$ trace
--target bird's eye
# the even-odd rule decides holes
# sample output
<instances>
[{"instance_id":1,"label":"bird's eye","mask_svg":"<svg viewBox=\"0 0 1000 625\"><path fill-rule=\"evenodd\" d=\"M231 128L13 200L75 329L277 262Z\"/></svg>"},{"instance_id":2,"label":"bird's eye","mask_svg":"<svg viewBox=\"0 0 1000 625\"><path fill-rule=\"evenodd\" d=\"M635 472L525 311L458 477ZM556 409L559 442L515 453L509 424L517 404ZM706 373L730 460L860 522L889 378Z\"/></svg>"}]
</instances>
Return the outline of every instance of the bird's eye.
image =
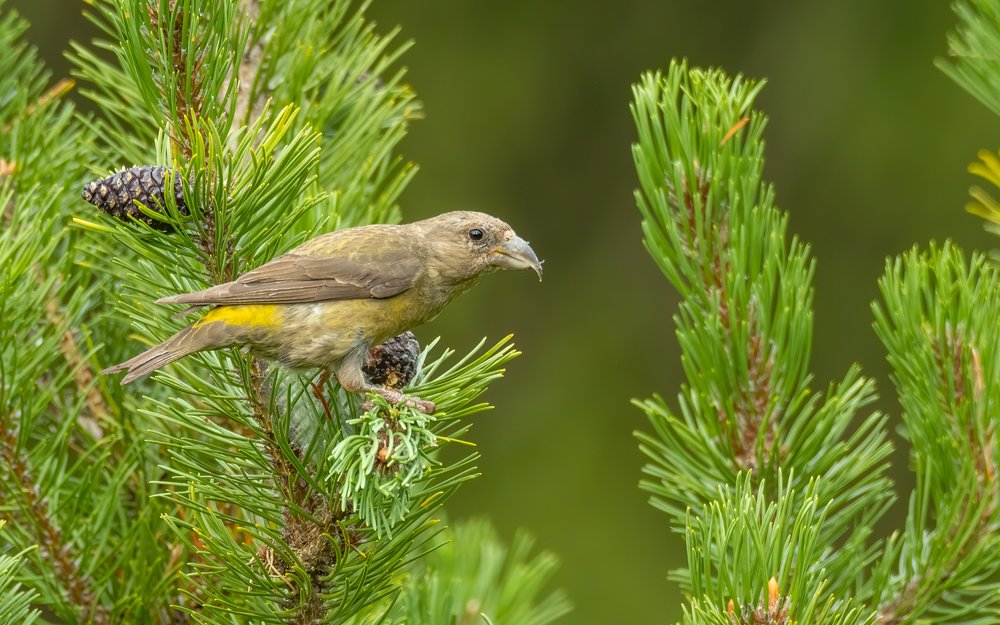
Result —
<instances>
[{"instance_id":1,"label":"bird's eye","mask_svg":"<svg viewBox=\"0 0 1000 625\"><path fill-rule=\"evenodd\" d=\"M482 239L484 235L484 233L481 229L477 228L472 228L468 234L470 239L474 241L478 241Z\"/></svg>"}]
</instances>

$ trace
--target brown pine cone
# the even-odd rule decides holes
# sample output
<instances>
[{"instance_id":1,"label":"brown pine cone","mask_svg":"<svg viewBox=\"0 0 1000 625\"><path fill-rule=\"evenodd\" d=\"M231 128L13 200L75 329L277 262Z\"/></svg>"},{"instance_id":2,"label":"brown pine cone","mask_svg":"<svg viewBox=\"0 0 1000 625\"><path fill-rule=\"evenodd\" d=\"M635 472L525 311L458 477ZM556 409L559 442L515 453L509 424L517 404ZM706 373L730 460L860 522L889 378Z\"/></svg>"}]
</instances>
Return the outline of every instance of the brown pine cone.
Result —
<instances>
[{"instance_id":1,"label":"brown pine cone","mask_svg":"<svg viewBox=\"0 0 1000 625\"><path fill-rule=\"evenodd\" d=\"M115 218L128 222L134 219L160 231L173 231L172 225L143 213L134 202L139 202L152 211L162 210L165 203L165 180L168 169L164 166L147 165L128 168L102 179L90 183L84 187L82 194L83 199ZM173 194L179 211L183 214L189 214L184 201L180 176L175 171L172 178Z\"/></svg>"}]
</instances>

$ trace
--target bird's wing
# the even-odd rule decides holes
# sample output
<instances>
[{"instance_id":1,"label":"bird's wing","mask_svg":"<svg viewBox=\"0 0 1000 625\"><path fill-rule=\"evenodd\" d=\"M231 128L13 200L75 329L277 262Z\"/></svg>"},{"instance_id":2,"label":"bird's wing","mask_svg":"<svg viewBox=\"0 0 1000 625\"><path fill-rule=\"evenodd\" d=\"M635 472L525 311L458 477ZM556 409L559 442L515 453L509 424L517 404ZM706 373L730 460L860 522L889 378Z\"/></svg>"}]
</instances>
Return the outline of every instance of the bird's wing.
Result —
<instances>
[{"instance_id":1,"label":"bird's wing","mask_svg":"<svg viewBox=\"0 0 1000 625\"><path fill-rule=\"evenodd\" d=\"M334 300L392 297L410 288L419 275L422 266L405 231L399 226L369 226L330 233L314 239L254 270L240 276L237 280L197 292L161 298L158 302L164 304L183 303L197 306L216 305L303 303Z\"/></svg>"}]
</instances>

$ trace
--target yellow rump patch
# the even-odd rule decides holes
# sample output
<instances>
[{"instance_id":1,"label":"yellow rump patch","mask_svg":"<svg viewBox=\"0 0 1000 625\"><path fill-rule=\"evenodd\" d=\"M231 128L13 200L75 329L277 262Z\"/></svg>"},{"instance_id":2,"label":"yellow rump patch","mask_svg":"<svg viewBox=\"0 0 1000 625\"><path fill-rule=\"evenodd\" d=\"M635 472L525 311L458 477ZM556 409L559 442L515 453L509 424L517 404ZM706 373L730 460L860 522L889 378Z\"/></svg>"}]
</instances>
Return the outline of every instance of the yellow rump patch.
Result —
<instances>
[{"instance_id":1,"label":"yellow rump patch","mask_svg":"<svg viewBox=\"0 0 1000 625\"><path fill-rule=\"evenodd\" d=\"M244 327L261 327L276 328L280 326L277 305L247 305L225 306L215 308L194 324L195 328L213 322L220 321L228 325Z\"/></svg>"}]
</instances>

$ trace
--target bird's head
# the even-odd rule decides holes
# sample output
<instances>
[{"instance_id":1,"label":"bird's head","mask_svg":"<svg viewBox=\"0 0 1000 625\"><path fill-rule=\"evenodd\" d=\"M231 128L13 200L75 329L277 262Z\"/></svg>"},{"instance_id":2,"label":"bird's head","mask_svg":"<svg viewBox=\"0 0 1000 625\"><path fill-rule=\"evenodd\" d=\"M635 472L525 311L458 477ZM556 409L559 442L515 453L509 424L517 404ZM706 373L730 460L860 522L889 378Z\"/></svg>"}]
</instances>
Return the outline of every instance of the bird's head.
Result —
<instances>
[{"instance_id":1,"label":"bird's head","mask_svg":"<svg viewBox=\"0 0 1000 625\"><path fill-rule=\"evenodd\" d=\"M517 236L512 228L503 221L484 213L468 211L454 211L412 224L420 230L439 266L438 270L445 276L457 281L468 280L497 269L524 270L531 269L542 279L542 264L526 241Z\"/></svg>"}]
</instances>

